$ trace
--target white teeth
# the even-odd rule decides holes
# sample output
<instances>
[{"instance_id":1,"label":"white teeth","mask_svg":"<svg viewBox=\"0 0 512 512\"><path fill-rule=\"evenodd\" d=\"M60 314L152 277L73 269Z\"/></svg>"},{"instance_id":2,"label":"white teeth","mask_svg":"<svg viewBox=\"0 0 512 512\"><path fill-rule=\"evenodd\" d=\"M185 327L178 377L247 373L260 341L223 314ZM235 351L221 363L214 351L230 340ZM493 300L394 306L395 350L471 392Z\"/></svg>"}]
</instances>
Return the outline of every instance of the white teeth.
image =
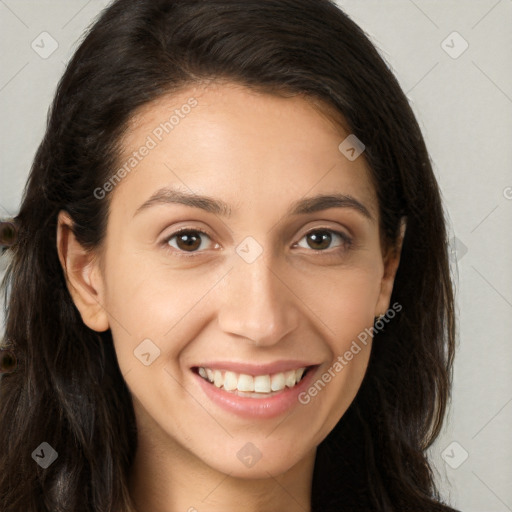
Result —
<instances>
[{"instance_id":1,"label":"white teeth","mask_svg":"<svg viewBox=\"0 0 512 512\"><path fill-rule=\"evenodd\" d=\"M285 372L285 382L286 386L291 388L292 387L295 385L296 381L295 370L293 370Z\"/></svg>"},{"instance_id":2,"label":"white teeth","mask_svg":"<svg viewBox=\"0 0 512 512\"><path fill-rule=\"evenodd\" d=\"M284 389L285 387L285 377L283 373L277 373L272 376L271 381L271 390L274 391L280 391Z\"/></svg>"},{"instance_id":3,"label":"white teeth","mask_svg":"<svg viewBox=\"0 0 512 512\"><path fill-rule=\"evenodd\" d=\"M223 384L223 380L222 373L218 370L214 370L214 384L215 386L220 388Z\"/></svg>"},{"instance_id":4,"label":"white teeth","mask_svg":"<svg viewBox=\"0 0 512 512\"><path fill-rule=\"evenodd\" d=\"M224 378L224 389L230 391L234 390L237 388L238 382L238 377L235 373L230 371L226 371Z\"/></svg>"},{"instance_id":5,"label":"white teeth","mask_svg":"<svg viewBox=\"0 0 512 512\"><path fill-rule=\"evenodd\" d=\"M259 376L254 377L254 391L257 392L268 393L271 391L270 380L270 376L268 375L263 375Z\"/></svg>"},{"instance_id":6,"label":"white teeth","mask_svg":"<svg viewBox=\"0 0 512 512\"><path fill-rule=\"evenodd\" d=\"M254 378L251 376L244 374L240 374L238 380L238 385L237 387L239 391L249 392L253 392L254 390Z\"/></svg>"},{"instance_id":7,"label":"white teeth","mask_svg":"<svg viewBox=\"0 0 512 512\"><path fill-rule=\"evenodd\" d=\"M217 387L230 391L252 392L265 394L284 390L285 387L292 388L301 380L305 372L306 368L300 368L295 370L291 370L270 375L263 375L253 376L245 374L238 374L232 371L214 370L201 366L198 370L199 375Z\"/></svg>"}]
</instances>

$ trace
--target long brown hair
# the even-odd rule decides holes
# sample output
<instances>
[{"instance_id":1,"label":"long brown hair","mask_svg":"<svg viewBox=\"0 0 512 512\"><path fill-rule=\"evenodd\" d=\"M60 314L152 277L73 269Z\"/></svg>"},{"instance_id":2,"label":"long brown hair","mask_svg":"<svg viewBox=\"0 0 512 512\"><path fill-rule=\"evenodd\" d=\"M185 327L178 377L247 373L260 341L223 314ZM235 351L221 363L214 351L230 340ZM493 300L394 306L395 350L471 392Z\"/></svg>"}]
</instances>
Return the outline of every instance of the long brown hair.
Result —
<instances>
[{"instance_id":1,"label":"long brown hair","mask_svg":"<svg viewBox=\"0 0 512 512\"><path fill-rule=\"evenodd\" d=\"M35 157L18 216L14 219L18 241L8 249L12 260L6 275L6 330L3 345L17 357L17 369L0 377L0 506L3 512L122 512L131 509L127 478L138 440L131 397L118 367L110 331L98 334L84 325L67 289L56 251L56 220L60 209L70 214L78 242L92 250L105 238L109 198L98 200L93 193L117 170L120 141L135 110L167 93L210 79L224 79L273 94L303 94L323 101L339 112L366 147L365 154L378 195L382 240L391 247L398 240L401 217L407 217L407 227L391 302L403 305L401 312L375 336L369 367L355 400L331 433L318 447L313 483L313 511L447 511L453 509L441 504L425 452L439 433L449 397L455 334L454 304L444 215L438 187L418 123L397 81L363 31L331 1L320 0L117 0L103 12L84 38L61 79L49 115L46 132ZM45 470L33 461L32 454L45 441L59 453L57 459Z\"/></svg>"}]
</instances>

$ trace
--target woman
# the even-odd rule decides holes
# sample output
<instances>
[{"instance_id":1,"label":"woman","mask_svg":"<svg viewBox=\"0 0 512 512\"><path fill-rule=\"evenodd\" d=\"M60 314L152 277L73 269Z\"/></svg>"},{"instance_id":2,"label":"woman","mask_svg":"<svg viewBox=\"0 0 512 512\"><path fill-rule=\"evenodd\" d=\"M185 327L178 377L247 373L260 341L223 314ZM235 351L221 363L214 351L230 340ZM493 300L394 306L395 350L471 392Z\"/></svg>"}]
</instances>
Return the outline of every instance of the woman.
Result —
<instances>
[{"instance_id":1,"label":"woman","mask_svg":"<svg viewBox=\"0 0 512 512\"><path fill-rule=\"evenodd\" d=\"M364 33L328 0L209 1L191 0L118 0L105 10L79 47L59 84L45 136L36 155L19 214L15 219L17 234L7 275L8 309L4 348L18 360L16 368L2 377L0 433L5 449L1 454L0 497L5 511L233 511L428 511L452 511L440 501L425 452L440 431L449 396L455 327L445 225L440 195L417 122L398 83Z\"/></svg>"}]
</instances>

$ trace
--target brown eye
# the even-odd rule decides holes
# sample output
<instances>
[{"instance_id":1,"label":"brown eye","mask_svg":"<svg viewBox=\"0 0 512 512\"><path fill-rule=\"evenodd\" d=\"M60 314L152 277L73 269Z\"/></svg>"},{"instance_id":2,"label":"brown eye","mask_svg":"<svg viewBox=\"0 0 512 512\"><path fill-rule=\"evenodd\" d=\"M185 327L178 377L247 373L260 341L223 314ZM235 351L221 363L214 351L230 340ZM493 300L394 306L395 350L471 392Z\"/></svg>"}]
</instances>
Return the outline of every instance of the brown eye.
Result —
<instances>
[{"instance_id":1,"label":"brown eye","mask_svg":"<svg viewBox=\"0 0 512 512\"><path fill-rule=\"evenodd\" d=\"M197 252L199 248L201 248L203 241L202 237L206 237L210 241L210 237L205 233L201 231L197 230L183 230L173 234L167 239L167 243L172 247L179 251L186 252ZM176 238L175 245L171 243Z\"/></svg>"},{"instance_id":2,"label":"brown eye","mask_svg":"<svg viewBox=\"0 0 512 512\"><path fill-rule=\"evenodd\" d=\"M308 245L313 249L317 250L321 250L329 248L329 246L332 240L332 235L327 232L314 232L307 235L306 237L308 241Z\"/></svg>"},{"instance_id":3,"label":"brown eye","mask_svg":"<svg viewBox=\"0 0 512 512\"><path fill-rule=\"evenodd\" d=\"M323 251L332 248L349 246L351 242L351 239L343 233L331 230L321 229L323 230L315 230L308 233L302 239L306 239L307 247L305 248L310 248L314 250ZM333 246L331 245L337 238L340 242ZM298 246L304 247L299 242Z\"/></svg>"}]
</instances>

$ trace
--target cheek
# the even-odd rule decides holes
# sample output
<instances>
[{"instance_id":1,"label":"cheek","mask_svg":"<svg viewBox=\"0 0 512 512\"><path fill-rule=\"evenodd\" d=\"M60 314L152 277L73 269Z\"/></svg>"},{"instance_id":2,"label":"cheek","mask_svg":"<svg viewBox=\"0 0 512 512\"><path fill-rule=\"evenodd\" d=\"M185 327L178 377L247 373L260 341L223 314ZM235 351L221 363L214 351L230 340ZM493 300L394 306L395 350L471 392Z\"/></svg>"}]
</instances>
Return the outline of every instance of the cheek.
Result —
<instances>
[{"instance_id":1,"label":"cheek","mask_svg":"<svg viewBox=\"0 0 512 512\"><path fill-rule=\"evenodd\" d=\"M379 266L376 264L372 266L340 268L314 276L296 277L294 289L298 297L302 299L315 314L324 326L326 337L330 338L340 351L346 342L365 328L373 324L375 306L378 300L380 291Z\"/></svg>"},{"instance_id":2,"label":"cheek","mask_svg":"<svg viewBox=\"0 0 512 512\"><path fill-rule=\"evenodd\" d=\"M327 419L320 431L320 437L330 431L339 420L355 397L365 374L371 350L372 340L370 329L373 325L375 307L380 291L379 267L377 263L372 267L343 269L323 278L319 277L315 280L316 286L307 292L307 301L320 320L317 325L322 326L324 337L330 353L330 361L321 367L315 380L302 398L302 403L321 408L321 416ZM306 280L302 285L306 290Z\"/></svg>"},{"instance_id":3,"label":"cheek","mask_svg":"<svg viewBox=\"0 0 512 512\"><path fill-rule=\"evenodd\" d=\"M123 372L138 364L136 358L139 345L149 339L157 348L146 342L155 353L159 353L158 364L174 359L186 344L187 340L193 339L194 333L190 330L202 325L206 312L202 302L222 274L214 271L192 274L186 271L171 271L167 268L155 265L145 254L132 254L131 257L111 258L105 268L106 280L104 306L108 313L118 359Z\"/></svg>"}]
</instances>

